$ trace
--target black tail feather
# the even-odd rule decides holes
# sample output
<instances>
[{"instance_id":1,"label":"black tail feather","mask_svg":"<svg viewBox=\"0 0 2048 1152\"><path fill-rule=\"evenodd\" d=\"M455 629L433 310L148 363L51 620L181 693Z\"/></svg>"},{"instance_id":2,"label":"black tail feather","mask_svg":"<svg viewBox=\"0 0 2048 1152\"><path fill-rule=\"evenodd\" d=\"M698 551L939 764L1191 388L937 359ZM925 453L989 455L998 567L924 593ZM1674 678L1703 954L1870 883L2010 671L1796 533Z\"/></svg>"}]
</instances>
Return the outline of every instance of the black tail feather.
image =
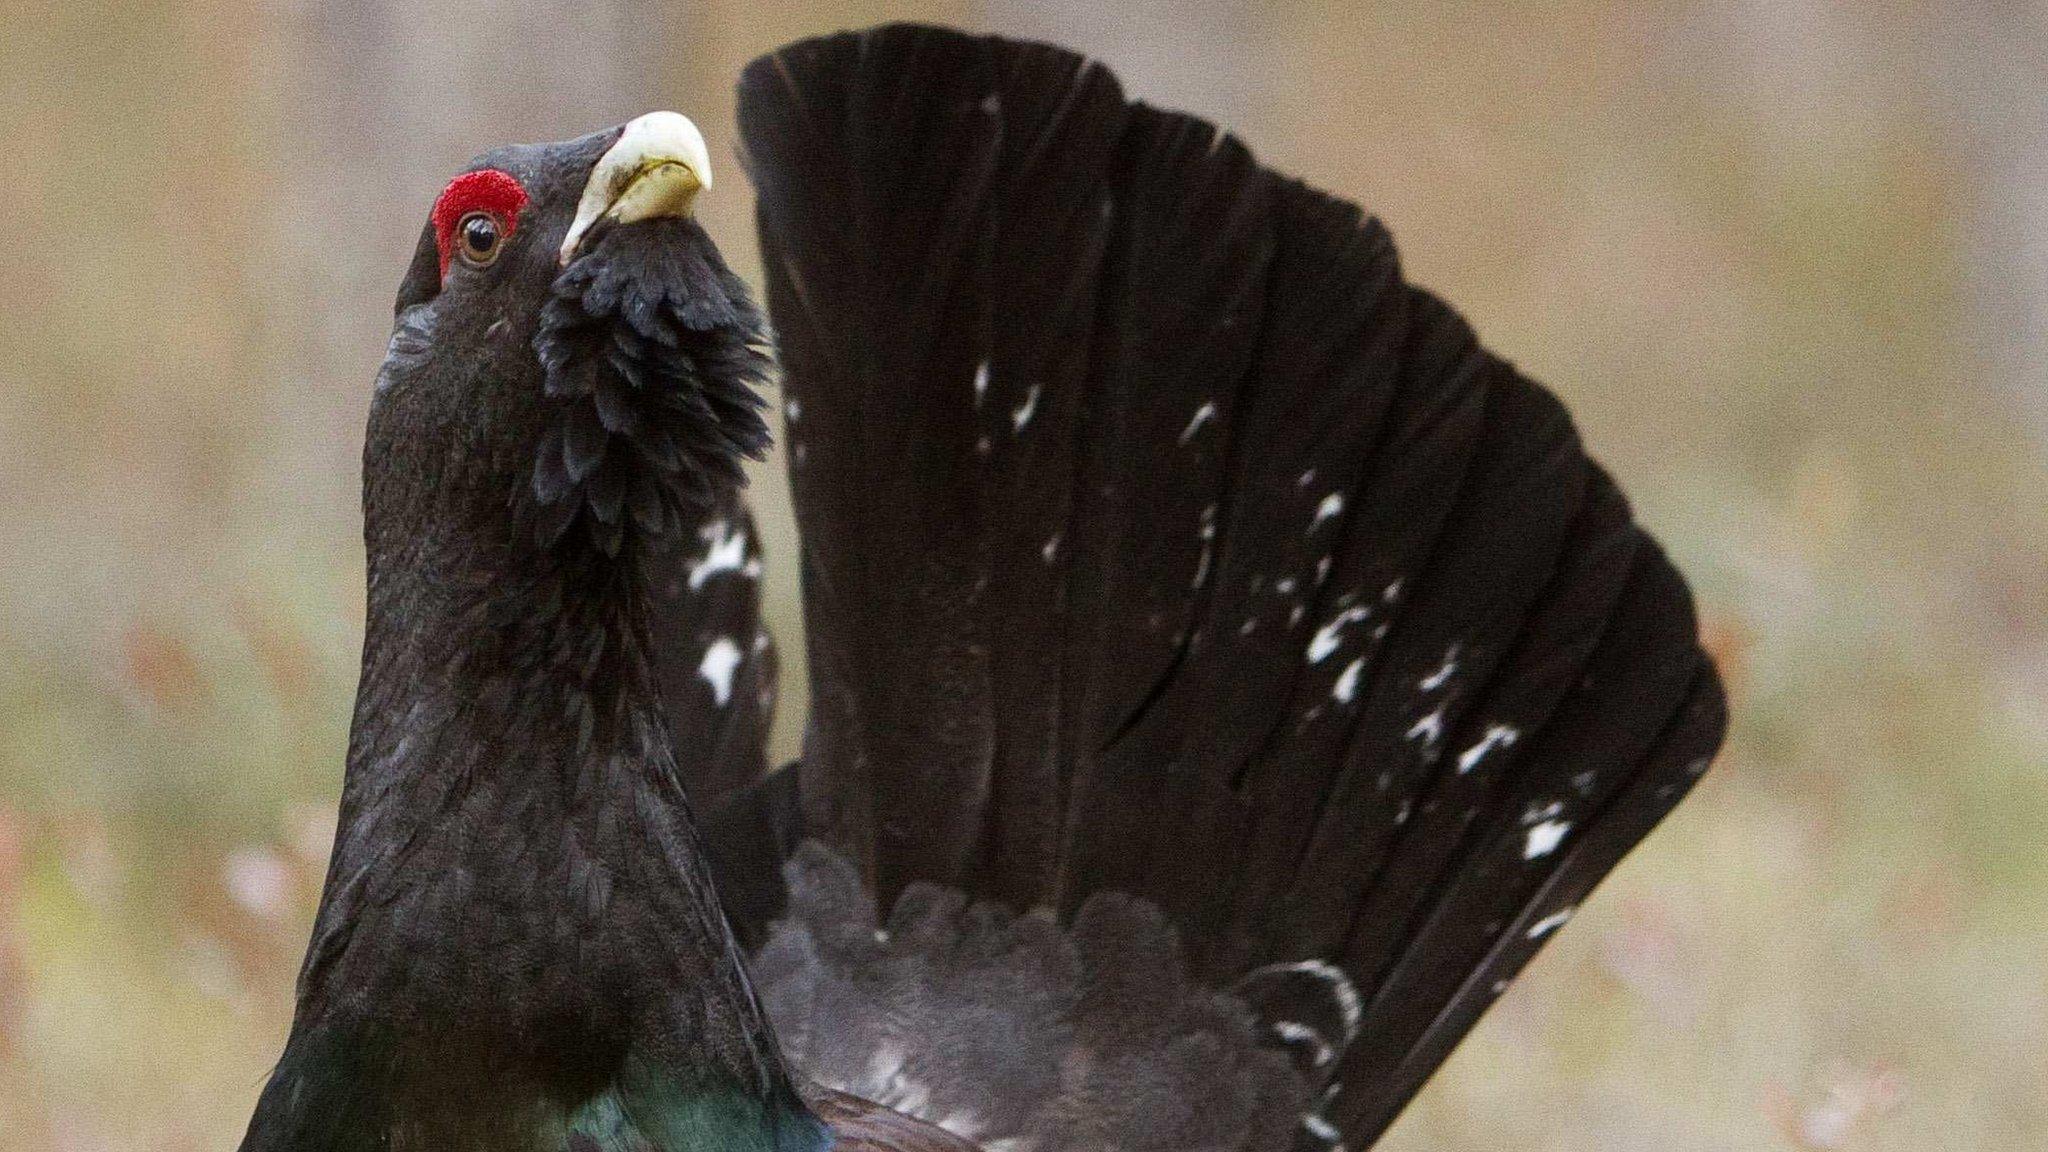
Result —
<instances>
[{"instance_id":1,"label":"black tail feather","mask_svg":"<svg viewBox=\"0 0 2048 1152\"><path fill-rule=\"evenodd\" d=\"M1554 397L1484 350L1453 310L1403 281L1388 232L1354 207L1261 170L1239 142L1192 118L1126 103L1109 73L1058 49L900 26L804 42L752 64L741 83L741 125L757 186L769 288L793 408L790 432L814 686L800 790L804 825L861 862L884 905L915 879L1071 913L1093 892L1119 890L1157 902L1180 926L1194 971L1218 984L1289 962L1340 966L1360 1017L1342 1029L1295 1020L1291 1035L1350 1039L1326 1070L1336 1089L1317 1117L1353 1148L1376 1136L1568 911L1678 800L1717 747L1726 717L1683 582L1644 533ZM1257 990L1287 1008L1295 983L1265 975Z\"/></svg>"},{"instance_id":2,"label":"black tail feather","mask_svg":"<svg viewBox=\"0 0 2048 1152\"><path fill-rule=\"evenodd\" d=\"M991 722L987 653L978 606L982 543L977 508L976 413L963 401L987 340L988 191L995 163L997 118L981 99L994 82L987 53L969 60L925 55L916 38L838 39L807 44L750 68L747 145L762 199L761 220L794 417L787 433L804 547L803 570L816 694L806 741L805 800L810 816L869 869L887 868L893 893L909 875L958 878L986 799ZM961 396L935 404L912 381L954 382ZM892 692L855 694L852 685L895 685ZM785 149L808 158L800 170L788 166ZM929 709L933 697L957 700L958 708Z\"/></svg>"}]
</instances>

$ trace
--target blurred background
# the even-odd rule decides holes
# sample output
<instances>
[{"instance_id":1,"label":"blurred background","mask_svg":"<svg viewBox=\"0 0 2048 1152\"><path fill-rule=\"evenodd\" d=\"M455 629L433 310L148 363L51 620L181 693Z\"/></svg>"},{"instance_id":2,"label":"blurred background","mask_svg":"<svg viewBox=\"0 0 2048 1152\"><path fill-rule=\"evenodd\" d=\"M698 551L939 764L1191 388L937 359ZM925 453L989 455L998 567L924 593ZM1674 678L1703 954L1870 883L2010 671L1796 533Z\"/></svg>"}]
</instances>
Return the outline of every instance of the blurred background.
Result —
<instances>
[{"instance_id":1,"label":"blurred background","mask_svg":"<svg viewBox=\"0 0 2048 1152\"><path fill-rule=\"evenodd\" d=\"M745 60L792 37L895 16L1058 38L1108 59L1135 93L1228 122L1269 162L1365 203L1395 230L1410 276L1460 303L1489 343L1556 388L1700 590L1707 630L1732 685L1738 723L1718 768L1509 993L1382 1146L1399 1151L2048 1148L2048 124L2048 5L2022 0L1679 0L1401 5L1340 2L754 3L731 1L0 0L0 935L0 1152L231 1148L289 1021L290 995L331 833L363 614L357 492L361 428L396 286L433 195L467 157L501 141L562 138L666 106L695 116L724 166L702 213L739 268L755 270L750 193L732 156L731 83ZM753 489L768 530L774 627L792 664L800 657L787 496L775 461ZM790 667L779 750L793 751L802 669Z\"/></svg>"}]
</instances>

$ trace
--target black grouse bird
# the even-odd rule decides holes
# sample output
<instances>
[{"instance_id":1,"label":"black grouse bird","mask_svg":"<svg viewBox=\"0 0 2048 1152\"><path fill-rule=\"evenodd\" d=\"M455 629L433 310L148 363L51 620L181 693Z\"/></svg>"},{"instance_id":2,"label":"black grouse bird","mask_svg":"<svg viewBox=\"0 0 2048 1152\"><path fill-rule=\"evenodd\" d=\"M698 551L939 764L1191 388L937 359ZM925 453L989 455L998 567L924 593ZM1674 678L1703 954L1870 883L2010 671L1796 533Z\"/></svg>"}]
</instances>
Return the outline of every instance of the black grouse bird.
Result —
<instances>
[{"instance_id":1,"label":"black grouse bird","mask_svg":"<svg viewBox=\"0 0 2048 1152\"><path fill-rule=\"evenodd\" d=\"M1323 1149L1369 1146L1540 945L1706 769L1726 719L1685 586L1548 393L1484 350L1452 309L1403 281L1387 230L1352 206L1261 168L1239 142L1197 119L1128 102L1107 70L1054 47L900 26L803 42L753 63L739 86L744 154L755 178L799 522L813 702L800 763L763 777L774 658L757 618L758 553L732 489L767 437L753 389L770 371L760 316L689 210L711 173L696 129L669 112L571 142L489 152L443 191L402 286L364 454L370 614L338 836L287 1048L259 1101L245 1149L551 1152Z\"/></svg>"}]
</instances>

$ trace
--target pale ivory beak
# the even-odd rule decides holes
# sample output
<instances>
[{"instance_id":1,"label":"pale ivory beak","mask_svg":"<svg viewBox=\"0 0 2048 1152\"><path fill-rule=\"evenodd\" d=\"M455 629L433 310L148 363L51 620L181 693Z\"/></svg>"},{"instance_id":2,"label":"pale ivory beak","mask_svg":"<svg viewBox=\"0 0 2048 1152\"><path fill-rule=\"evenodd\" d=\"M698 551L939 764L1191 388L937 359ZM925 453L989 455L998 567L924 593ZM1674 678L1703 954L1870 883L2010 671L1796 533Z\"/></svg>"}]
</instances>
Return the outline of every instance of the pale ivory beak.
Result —
<instances>
[{"instance_id":1,"label":"pale ivory beak","mask_svg":"<svg viewBox=\"0 0 2048 1152\"><path fill-rule=\"evenodd\" d=\"M667 216L688 216L698 192L713 186L707 148L699 129L687 118L670 110L645 114L627 123L620 136L592 168L558 258L563 266L571 261L587 232L602 219L625 223Z\"/></svg>"}]
</instances>

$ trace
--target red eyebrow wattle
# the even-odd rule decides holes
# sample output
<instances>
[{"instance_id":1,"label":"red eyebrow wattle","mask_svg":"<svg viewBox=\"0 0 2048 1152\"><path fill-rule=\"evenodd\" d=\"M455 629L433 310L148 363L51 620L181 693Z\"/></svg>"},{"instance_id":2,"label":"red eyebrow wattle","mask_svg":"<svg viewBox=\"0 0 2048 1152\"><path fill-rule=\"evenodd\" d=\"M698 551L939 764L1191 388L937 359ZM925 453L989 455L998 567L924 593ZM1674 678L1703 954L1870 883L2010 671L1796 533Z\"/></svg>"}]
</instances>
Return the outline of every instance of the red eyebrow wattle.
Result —
<instances>
[{"instance_id":1,"label":"red eyebrow wattle","mask_svg":"<svg viewBox=\"0 0 2048 1152\"><path fill-rule=\"evenodd\" d=\"M483 169L458 175L442 192L434 207L431 218L435 233L441 272L445 275L453 252L454 230L464 216L477 211L488 212L498 219L505 238L509 239L516 229L519 215L528 202L528 195L517 179L499 169Z\"/></svg>"}]
</instances>

